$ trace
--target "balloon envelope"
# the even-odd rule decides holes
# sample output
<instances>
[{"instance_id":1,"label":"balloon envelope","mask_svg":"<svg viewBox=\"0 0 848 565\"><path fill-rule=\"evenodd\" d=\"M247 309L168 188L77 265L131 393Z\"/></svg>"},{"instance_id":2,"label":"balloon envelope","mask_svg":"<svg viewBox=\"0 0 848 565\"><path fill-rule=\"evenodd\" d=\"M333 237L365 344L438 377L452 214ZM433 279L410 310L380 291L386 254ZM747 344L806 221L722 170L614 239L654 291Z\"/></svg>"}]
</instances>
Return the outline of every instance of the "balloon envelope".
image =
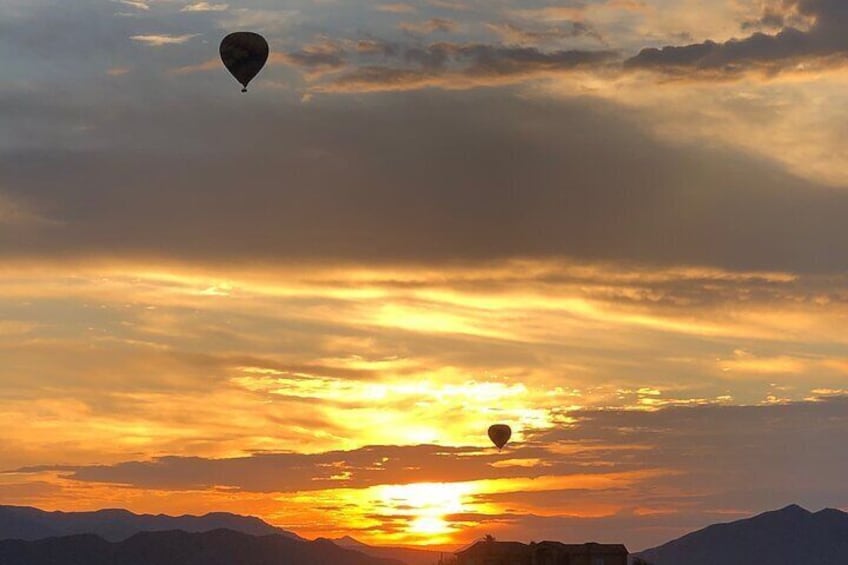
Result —
<instances>
[{"instance_id":1,"label":"balloon envelope","mask_svg":"<svg viewBox=\"0 0 848 565\"><path fill-rule=\"evenodd\" d=\"M222 40L219 51L222 61L231 74L241 83L245 92L248 84L262 69L267 61L269 54L269 47L267 42L261 35L250 32L235 32L228 35Z\"/></svg>"},{"instance_id":2,"label":"balloon envelope","mask_svg":"<svg viewBox=\"0 0 848 565\"><path fill-rule=\"evenodd\" d=\"M488 432L489 437L494 444L500 451L509 440L511 436L511 429L508 425L502 424L496 424L489 427Z\"/></svg>"}]
</instances>

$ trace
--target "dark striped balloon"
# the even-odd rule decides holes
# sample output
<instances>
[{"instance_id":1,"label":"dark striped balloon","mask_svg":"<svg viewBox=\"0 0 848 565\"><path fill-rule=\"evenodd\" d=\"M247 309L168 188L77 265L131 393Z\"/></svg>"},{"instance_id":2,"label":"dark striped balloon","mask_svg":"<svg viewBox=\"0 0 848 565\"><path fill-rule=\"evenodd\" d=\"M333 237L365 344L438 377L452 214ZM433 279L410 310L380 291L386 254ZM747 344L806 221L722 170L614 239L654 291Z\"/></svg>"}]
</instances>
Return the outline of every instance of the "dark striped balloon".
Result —
<instances>
[{"instance_id":1,"label":"dark striped balloon","mask_svg":"<svg viewBox=\"0 0 848 565\"><path fill-rule=\"evenodd\" d=\"M246 92L248 83L264 68L269 56L269 47L267 42L261 35L251 32L235 32L226 36L222 41L220 47L220 55L224 65L243 87L242 92Z\"/></svg>"}]
</instances>

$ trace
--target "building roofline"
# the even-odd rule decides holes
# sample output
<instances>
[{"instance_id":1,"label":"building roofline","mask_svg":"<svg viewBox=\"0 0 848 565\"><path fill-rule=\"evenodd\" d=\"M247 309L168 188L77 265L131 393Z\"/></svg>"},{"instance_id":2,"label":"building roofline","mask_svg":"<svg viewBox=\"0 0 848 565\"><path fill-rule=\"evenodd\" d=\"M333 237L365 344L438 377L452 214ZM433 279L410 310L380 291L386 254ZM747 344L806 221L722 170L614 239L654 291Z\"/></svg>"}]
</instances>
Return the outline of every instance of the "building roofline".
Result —
<instances>
[{"instance_id":1,"label":"building roofline","mask_svg":"<svg viewBox=\"0 0 848 565\"><path fill-rule=\"evenodd\" d=\"M571 550L589 549L593 551L597 551L630 554L624 544L605 544L593 542L570 544L556 541L546 540L539 542L534 542L527 544L521 542L509 541L494 541L479 540L470 546L454 552L455 555L462 555L470 552L481 546L486 547L491 547L517 549L527 549L541 545L559 547Z\"/></svg>"}]
</instances>

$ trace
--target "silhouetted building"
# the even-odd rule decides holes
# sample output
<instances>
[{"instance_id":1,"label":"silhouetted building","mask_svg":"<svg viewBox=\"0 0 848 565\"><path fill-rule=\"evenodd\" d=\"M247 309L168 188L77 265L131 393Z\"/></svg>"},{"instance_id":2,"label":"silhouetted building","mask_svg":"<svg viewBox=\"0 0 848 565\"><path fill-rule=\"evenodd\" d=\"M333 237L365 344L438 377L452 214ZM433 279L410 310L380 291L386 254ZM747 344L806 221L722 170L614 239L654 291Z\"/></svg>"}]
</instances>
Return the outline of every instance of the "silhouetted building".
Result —
<instances>
[{"instance_id":1,"label":"silhouetted building","mask_svg":"<svg viewBox=\"0 0 848 565\"><path fill-rule=\"evenodd\" d=\"M530 546L517 542L479 541L467 549L456 552L457 560L457 565L532 565L530 550Z\"/></svg>"},{"instance_id":2,"label":"silhouetted building","mask_svg":"<svg viewBox=\"0 0 848 565\"><path fill-rule=\"evenodd\" d=\"M456 553L457 565L628 565L628 551L623 544L600 544L596 543L576 544L565 544L557 542L545 541L538 543L525 544L514 542L481 541L468 548Z\"/></svg>"},{"instance_id":3,"label":"silhouetted building","mask_svg":"<svg viewBox=\"0 0 848 565\"><path fill-rule=\"evenodd\" d=\"M628 565L628 552L624 544L600 544L596 543L574 544L565 544L557 542L544 541L540 543L530 545L531 555L531 565Z\"/></svg>"}]
</instances>

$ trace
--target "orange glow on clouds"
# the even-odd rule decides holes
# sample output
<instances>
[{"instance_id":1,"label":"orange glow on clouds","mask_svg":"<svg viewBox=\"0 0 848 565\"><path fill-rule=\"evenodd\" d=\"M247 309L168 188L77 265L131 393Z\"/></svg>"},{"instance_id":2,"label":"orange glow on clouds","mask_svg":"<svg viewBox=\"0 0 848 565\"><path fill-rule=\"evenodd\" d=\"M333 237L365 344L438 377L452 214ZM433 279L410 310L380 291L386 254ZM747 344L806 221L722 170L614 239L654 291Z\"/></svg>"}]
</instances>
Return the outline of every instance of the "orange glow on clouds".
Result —
<instances>
[{"instance_id":1,"label":"orange glow on clouds","mask_svg":"<svg viewBox=\"0 0 848 565\"><path fill-rule=\"evenodd\" d=\"M255 514L307 536L351 534L371 543L460 543L504 524L483 521L518 512L541 517L564 515L597 517L640 506L634 497L628 505L602 493L632 489L672 469L617 470L609 460L632 461L649 448L641 443L558 441L546 453L579 466L591 463L595 471L548 475L550 461L536 454L512 455L536 434L573 427L579 410L611 408L652 412L666 406L781 402L844 389L845 355L826 356L846 344L841 281L774 273L729 273L705 269L655 269L521 261L437 272L408 266L374 269L310 266L267 271L147 270L141 266L34 264L0 270L0 356L0 441L9 448L0 453L0 471L35 465L104 465L169 456L229 458L272 452L312 454L372 446L468 446L458 459L490 456L486 427L494 422L509 422L515 431L505 454L485 466L508 478L423 482L409 469L409 485L376 477L362 487L261 494L219 486L200 491L121 487L75 481L56 472L0 475L0 492L6 501L67 510L119 505L138 511L179 513L224 510ZM357 471L343 466L327 469L327 482L344 485ZM531 494L564 491L585 493L575 500L535 498Z\"/></svg>"}]
</instances>

